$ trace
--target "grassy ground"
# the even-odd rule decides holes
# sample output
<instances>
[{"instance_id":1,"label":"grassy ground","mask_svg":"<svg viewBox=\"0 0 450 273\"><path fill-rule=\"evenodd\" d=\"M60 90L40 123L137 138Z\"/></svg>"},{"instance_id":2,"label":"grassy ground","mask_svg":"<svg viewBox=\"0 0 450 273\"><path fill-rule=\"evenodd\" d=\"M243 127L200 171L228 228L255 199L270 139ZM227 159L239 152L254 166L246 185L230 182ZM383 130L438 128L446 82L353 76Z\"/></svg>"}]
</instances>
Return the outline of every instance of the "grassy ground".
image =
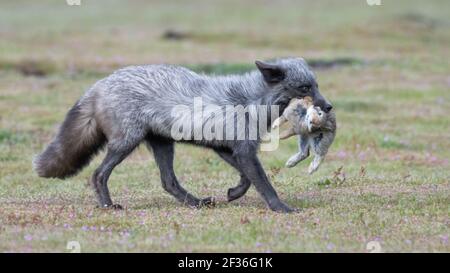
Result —
<instances>
[{"instance_id":1,"label":"grassy ground","mask_svg":"<svg viewBox=\"0 0 450 273\"><path fill-rule=\"evenodd\" d=\"M450 104L450 51L450 3L446 1L382 1L383 6L371 7L363 1L220 1L154 1L110 2L82 0L81 7L69 7L62 1L0 1L0 251L36 252L40 251L65 252L67 241L78 241L83 252L112 251L253 251L260 252L291 251L364 252L368 241L378 241L383 251L415 251L448 252L450 227L450 137L448 111ZM210 151L183 145L177 145L176 171L186 188L199 196L215 196L218 200L217 208L196 210L181 206L161 188L158 173L151 155L143 146L115 170L109 181L113 199L127 208L123 211L95 210L94 195L86 183L103 154L79 175L65 181L40 179L31 171L31 159L49 140L70 106L95 81L118 67L130 64L166 62L184 64L198 70L223 73L247 71L254 60L286 55L303 56L311 60L331 60L335 58L355 58L349 65L316 70L322 93L333 102L337 112L339 131L328 157L317 173L308 177L306 171L309 160L292 169L283 168L284 163L297 149L295 139L284 141L278 151L261 154L261 160L279 194L289 205L303 209L295 214L283 215L270 212L253 189L241 200L231 203L225 201L226 189L238 182L238 175ZM182 39L168 40L161 38L166 30L181 32Z\"/></svg>"}]
</instances>

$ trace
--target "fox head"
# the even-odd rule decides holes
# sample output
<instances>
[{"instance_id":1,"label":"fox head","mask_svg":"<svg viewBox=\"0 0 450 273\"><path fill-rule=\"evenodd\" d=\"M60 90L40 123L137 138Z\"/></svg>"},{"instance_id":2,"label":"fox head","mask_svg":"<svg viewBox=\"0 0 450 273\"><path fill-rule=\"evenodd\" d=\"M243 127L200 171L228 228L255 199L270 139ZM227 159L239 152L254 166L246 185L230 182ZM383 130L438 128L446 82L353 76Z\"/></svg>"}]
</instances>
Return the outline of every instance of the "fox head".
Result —
<instances>
[{"instance_id":1,"label":"fox head","mask_svg":"<svg viewBox=\"0 0 450 273\"><path fill-rule=\"evenodd\" d=\"M272 62L255 61L255 63L262 75L265 81L272 89L287 93L292 98L303 98L308 96L312 98L314 106L319 107L327 114L332 109L332 105L321 95L314 73L310 69L306 61L301 58L285 58L283 59L278 59Z\"/></svg>"}]
</instances>

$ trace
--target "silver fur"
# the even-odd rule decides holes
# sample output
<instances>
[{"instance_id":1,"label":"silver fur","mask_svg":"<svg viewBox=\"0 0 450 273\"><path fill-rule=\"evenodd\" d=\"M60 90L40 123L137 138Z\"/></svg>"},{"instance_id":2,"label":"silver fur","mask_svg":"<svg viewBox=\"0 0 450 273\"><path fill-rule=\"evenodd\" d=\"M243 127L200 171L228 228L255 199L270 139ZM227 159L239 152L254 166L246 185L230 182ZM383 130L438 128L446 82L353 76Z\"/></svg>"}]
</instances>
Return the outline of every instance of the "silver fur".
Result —
<instances>
[{"instance_id":1,"label":"silver fur","mask_svg":"<svg viewBox=\"0 0 450 273\"><path fill-rule=\"evenodd\" d=\"M183 67L168 65L154 65L132 66L121 69L94 84L69 111L56 136L43 152L34 159L34 167L39 176L65 178L75 174L89 163L90 159L106 144L108 152L100 167L96 169L91 179L101 207L113 206L106 183L112 170L143 141L151 147L160 168L163 187L179 200L198 207L203 201L190 194L180 186L173 172L173 138L171 130L175 123L188 124L195 120L194 124L205 124L210 117L185 115L179 112L177 116L172 115L174 108L184 104L190 112L194 112L194 98L201 98L205 109L212 106L226 112L229 105L246 107L251 105L279 106L278 114L282 112L292 98L311 96L315 105L330 110L331 106L320 93L314 75L302 58L286 58L268 62L256 62L257 70L242 75L220 76L210 76L196 73ZM259 135L257 140L218 139L184 140L213 149L240 172L243 184L235 192L234 199L244 195L251 182L256 188L272 210L286 212L293 211L279 199L258 161L256 153L260 140ZM259 115L250 115L243 119L224 120L226 123L247 128L249 124L260 124L260 119L269 127L275 118L269 113L264 119Z\"/></svg>"}]
</instances>

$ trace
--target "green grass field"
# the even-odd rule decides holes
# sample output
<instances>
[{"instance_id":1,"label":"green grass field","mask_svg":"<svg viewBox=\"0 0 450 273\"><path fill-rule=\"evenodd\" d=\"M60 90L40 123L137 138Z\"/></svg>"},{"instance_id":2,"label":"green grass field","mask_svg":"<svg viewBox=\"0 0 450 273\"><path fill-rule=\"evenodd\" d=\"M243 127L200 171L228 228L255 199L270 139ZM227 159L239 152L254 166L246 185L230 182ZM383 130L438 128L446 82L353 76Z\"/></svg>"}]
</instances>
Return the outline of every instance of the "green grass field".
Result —
<instances>
[{"instance_id":1,"label":"green grass field","mask_svg":"<svg viewBox=\"0 0 450 273\"><path fill-rule=\"evenodd\" d=\"M365 252L368 241L378 241L383 252L450 252L450 120L448 113L450 106L450 1L382 1L382 6L368 6L364 0L330 1L151 1L82 1L82 6L67 6L64 1L1 1L0 9L0 252L67 252L67 241L79 241L82 252L222 252ZM49 141L69 108L90 85L116 68L132 64L155 63L176 63L209 73L241 73L252 68L254 60L282 56L302 56L314 62L346 58L354 60L344 65L316 70L321 91L335 106L339 127L335 142L319 171L311 176L306 173L309 160L292 169L283 168L285 161L297 151L296 138L281 142L279 150L259 154L267 173L282 199L301 211L287 215L270 212L252 187L244 198L231 203L226 203L226 190L238 182L239 176L212 152L196 147L177 144L175 166L179 178L187 189L200 197L215 196L218 201L216 208L195 209L184 207L162 189L153 156L142 146L113 171L109 184L113 200L125 206L123 211L95 209L95 197L87 181L103 157L103 153L77 176L63 181L41 179L31 170L31 160ZM181 32L181 39L163 39L164 33L169 30Z\"/></svg>"}]
</instances>

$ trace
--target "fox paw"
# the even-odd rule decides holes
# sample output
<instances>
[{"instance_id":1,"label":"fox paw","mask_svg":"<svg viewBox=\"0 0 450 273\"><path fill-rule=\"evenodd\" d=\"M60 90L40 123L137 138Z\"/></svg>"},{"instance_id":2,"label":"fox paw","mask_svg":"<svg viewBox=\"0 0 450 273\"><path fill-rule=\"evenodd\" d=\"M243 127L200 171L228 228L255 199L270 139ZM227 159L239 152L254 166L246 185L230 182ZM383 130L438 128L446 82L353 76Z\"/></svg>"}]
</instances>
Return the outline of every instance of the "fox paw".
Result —
<instances>
[{"instance_id":1,"label":"fox paw","mask_svg":"<svg viewBox=\"0 0 450 273\"><path fill-rule=\"evenodd\" d=\"M106 209L119 210L123 210L123 207L119 204L110 204L112 205L104 204L106 205L98 206L97 207L97 208Z\"/></svg>"},{"instance_id":2,"label":"fox paw","mask_svg":"<svg viewBox=\"0 0 450 273\"><path fill-rule=\"evenodd\" d=\"M198 205L197 206L198 208L207 207L215 207L216 203L216 201L214 197L206 197L208 198L201 199Z\"/></svg>"}]
</instances>

